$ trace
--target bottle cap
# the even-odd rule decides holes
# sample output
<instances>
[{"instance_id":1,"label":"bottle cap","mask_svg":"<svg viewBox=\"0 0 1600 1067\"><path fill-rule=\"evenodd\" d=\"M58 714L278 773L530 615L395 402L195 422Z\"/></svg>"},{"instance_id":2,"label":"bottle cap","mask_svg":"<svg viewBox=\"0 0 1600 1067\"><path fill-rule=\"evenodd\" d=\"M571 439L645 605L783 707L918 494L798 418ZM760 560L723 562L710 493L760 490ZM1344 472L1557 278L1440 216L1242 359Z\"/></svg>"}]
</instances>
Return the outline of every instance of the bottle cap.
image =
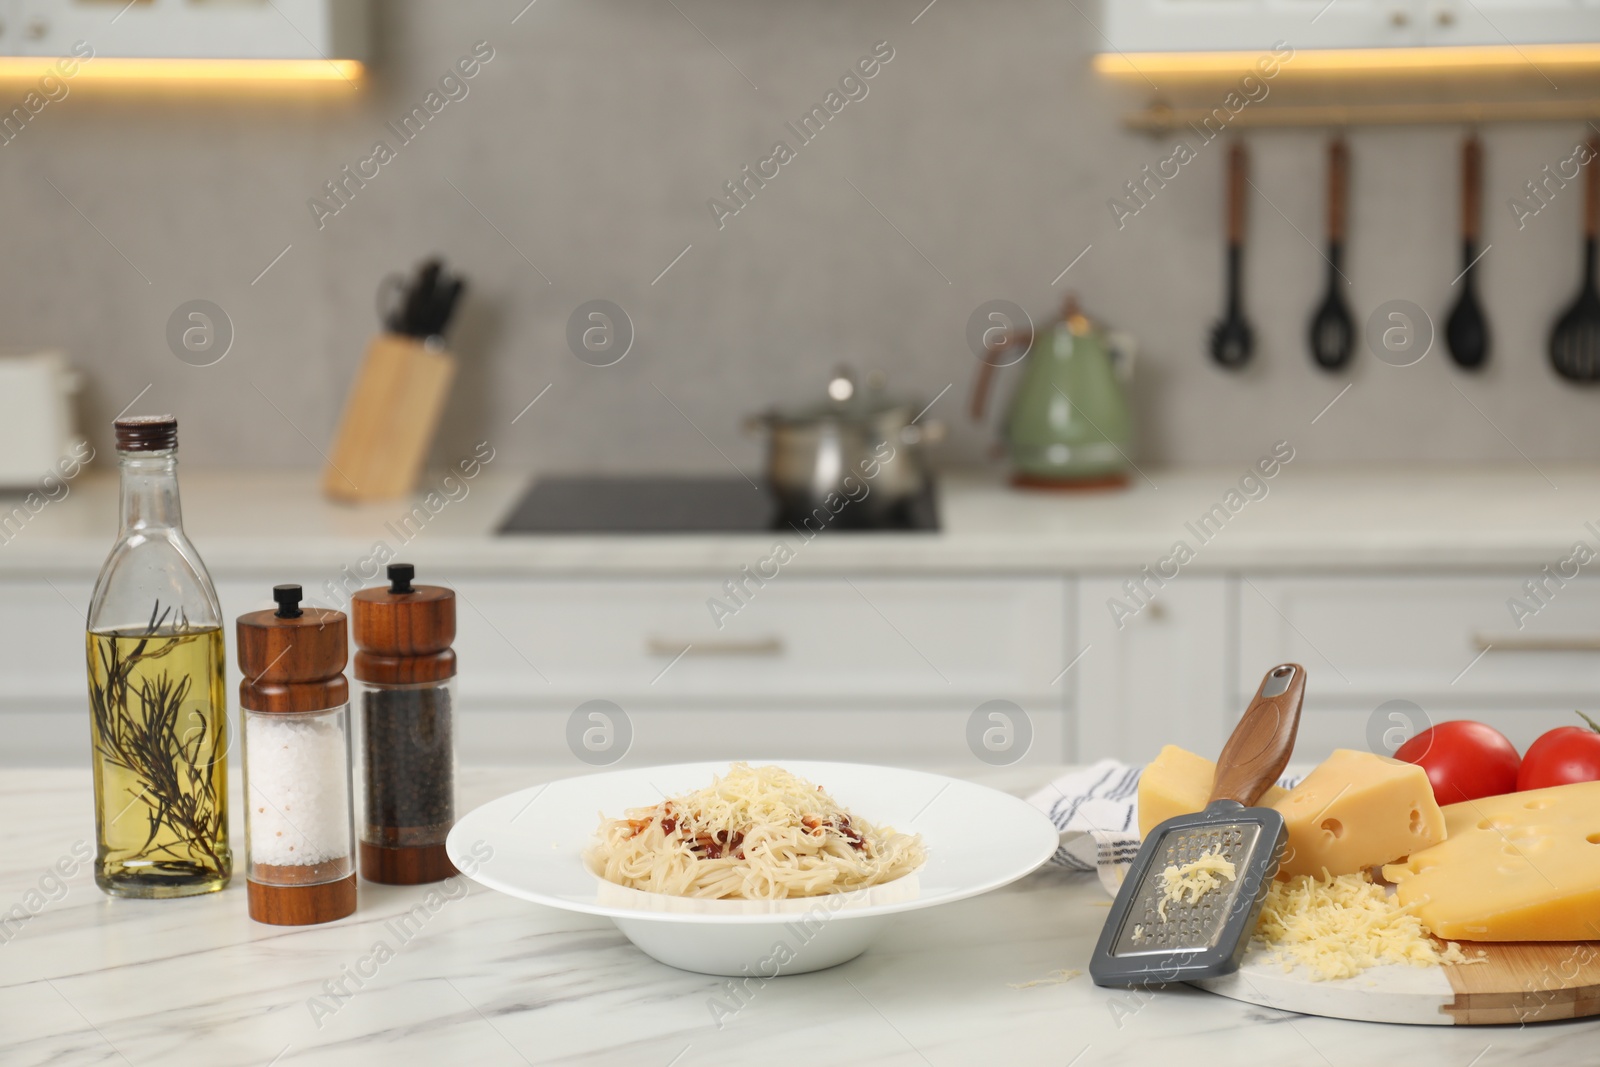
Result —
<instances>
[{"instance_id":1,"label":"bottle cap","mask_svg":"<svg viewBox=\"0 0 1600 1067\"><path fill-rule=\"evenodd\" d=\"M379 684L406 684L442 681L456 675L456 655L451 648L456 632L456 598L454 590L438 586L411 584L416 572L412 564L396 563L387 566L388 586L367 588L355 593L351 605L354 639L357 649L353 670L357 680Z\"/></svg>"},{"instance_id":2,"label":"bottle cap","mask_svg":"<svg viewBox=\"0 0 1600 1067\"><path fill-rule=\"evenodd\" d=\"M177 419L172 415L121 417L114 422L117 451L130 453L174 450L177 446Z\"/></svg>"},{"instance_id":3,"label":"bottle cap","mask_svg":"<svg viewBox=\"0 0 1600 1067\"><path fill-rule=\"evenodd\" d=\"M241 671L240 700L244 709L263 712L305 712L337 707L348 702L348 682L343 673L348 661L348 627L346 615L336 610L300 606L303 591L299 585L277 585L272 592L278 609L265 609L241 615L237 621L238 662Z\"/></svg>"}]
</instances>

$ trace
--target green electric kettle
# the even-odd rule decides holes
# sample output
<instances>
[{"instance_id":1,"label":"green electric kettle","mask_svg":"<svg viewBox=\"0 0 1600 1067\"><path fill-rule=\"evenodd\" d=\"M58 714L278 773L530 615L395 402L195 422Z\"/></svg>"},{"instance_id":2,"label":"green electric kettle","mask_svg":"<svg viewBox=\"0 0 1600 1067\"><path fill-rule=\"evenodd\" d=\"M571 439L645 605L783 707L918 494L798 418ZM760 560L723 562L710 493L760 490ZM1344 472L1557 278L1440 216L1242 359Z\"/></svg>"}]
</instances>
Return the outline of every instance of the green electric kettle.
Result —
<instances>
[{"instance_id":1,"label":"green electric kettle","mask_svg":"<svg viewBox=\"0 0 1600 1067\"><path fill-rule=\"evenodd\" d=\"M1013 469L1012 482L1020 486L1057 489L1113 488L1127 485L1133 429L1126 388L1131 377L1134 348L1131 336L1106 332L1081 312L1073 295L1066 296L1060 320L1041 330L999 323L984 335L984 354L972 397L971 412L974 421L982 421L995 368L1025 363L1004 422L1003 436Z\"/></svg>"}]
</instances>

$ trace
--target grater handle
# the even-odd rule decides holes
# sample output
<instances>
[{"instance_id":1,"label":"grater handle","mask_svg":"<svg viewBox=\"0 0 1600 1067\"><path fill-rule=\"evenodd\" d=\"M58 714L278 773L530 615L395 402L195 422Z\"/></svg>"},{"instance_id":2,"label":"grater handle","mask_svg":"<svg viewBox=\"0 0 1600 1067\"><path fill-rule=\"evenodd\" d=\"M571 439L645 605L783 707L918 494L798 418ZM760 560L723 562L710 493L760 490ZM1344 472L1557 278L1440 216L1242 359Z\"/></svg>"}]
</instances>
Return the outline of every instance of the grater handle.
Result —
<instances>
[{"instance_id":1,"label":"grater handle","mask_svg":"<svg viewBox=\"0 0 1600 1067\"><path fill-rule=\"evenodd\" d=\"M1239 721L1221 753L1210 802L1228 799L1250 807L1279 778L1291 757L1298 727L1305 686L1305 669L1297 664L1282 664L1267 672L1253 700Z\"/></svg>"}]
</instances>

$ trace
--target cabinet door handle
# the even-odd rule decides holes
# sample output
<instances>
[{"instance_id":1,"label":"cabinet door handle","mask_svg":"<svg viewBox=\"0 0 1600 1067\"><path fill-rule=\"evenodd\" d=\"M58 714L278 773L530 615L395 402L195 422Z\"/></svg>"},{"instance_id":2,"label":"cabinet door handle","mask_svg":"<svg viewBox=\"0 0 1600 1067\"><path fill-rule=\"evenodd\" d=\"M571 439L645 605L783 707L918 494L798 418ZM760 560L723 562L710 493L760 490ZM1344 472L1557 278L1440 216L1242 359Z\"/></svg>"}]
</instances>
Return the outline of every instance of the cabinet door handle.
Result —
<instances>
[{"instance_id":1,"label":"cabinet door handle","mask_svg":"<svg viewBox=\"0 0 1600 1067\"><path fill-rule=\"evenodd\" d=\"M1559 635L1544 637L1530 637L1518 635L1500 635L1477 633L1473 638L1476 648L1481 652L1493 648L1505 651L1526 652L1600 652L1600 635Z\"/></svg>"},{"instance_id":2,"label":"cabinet door handle","mask_svg":"<svg viewBox=\"0 0 1600 1067\"><path fill-rule=\"evenodd\" d=\"M746 641L722 640L686 640L650 638L646 642L648 654L654 657L674 658L679 656L702 657L712 657L781 656L784 651L783 641L775 635Z\"/></svg>"}]
</instances>

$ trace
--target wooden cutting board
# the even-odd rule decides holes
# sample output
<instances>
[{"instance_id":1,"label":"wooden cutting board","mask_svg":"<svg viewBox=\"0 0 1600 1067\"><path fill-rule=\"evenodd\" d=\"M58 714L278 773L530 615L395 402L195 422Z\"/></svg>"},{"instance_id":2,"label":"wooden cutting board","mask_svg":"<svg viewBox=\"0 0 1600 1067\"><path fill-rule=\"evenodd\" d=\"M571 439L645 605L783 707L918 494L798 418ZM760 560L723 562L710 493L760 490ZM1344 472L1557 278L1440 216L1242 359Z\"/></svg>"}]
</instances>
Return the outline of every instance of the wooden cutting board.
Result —
<instances>
[{"instance_id":1,"label":"wooden cutting board","mask_svg":"<svg viewBox=\"0 0 1600 1067\"><path fill-rule=\"evenodd\" d=\"M1521 1024L1564 1020L1600 1015L1600 942L1460 943L1463 952L1474 957L1480 949L1487 952L1486 963L1438 967L1384 966L1370 969L1354 978L1315 982L1302 967L1288 973L1253 949L1236 974L1192 984L1235 1000L1299 1013L1360 1021L1429 1025Z\"/></svg>"},{"instance_id":2,"label":"wooden cutting board","mask_svg":"<svg viewBox=\"0 0 1600 1067\"><path fill-rule=\"evenodd\" d=\"M430 349L416 339L385 333L373 339L346 402L343 415L330 452L323 480L323 491L330 498L353 501L387 499L403 496L412 490L427 455L454 378L455 359L447 353Z\"/></svg>"}]
</instances>

